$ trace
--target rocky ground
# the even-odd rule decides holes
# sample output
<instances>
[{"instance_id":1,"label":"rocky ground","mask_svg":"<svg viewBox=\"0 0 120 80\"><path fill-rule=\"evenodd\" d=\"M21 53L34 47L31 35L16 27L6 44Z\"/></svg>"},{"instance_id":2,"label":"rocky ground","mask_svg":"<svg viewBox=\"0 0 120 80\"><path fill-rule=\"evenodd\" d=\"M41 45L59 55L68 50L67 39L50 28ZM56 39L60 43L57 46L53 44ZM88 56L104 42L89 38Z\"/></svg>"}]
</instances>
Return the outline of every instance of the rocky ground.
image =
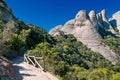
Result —
<instances>
[{"instance_id":1,"label":"rocky ground","mask_svg":"<svg viewBox=\"0 0 120 80\"><path fill-rule=\"evenodd\" d=\"M12 63L5 58L1 56L0 57L0 80L9 80L13 79L14 72Z\"/></svg>"}]
</instances>

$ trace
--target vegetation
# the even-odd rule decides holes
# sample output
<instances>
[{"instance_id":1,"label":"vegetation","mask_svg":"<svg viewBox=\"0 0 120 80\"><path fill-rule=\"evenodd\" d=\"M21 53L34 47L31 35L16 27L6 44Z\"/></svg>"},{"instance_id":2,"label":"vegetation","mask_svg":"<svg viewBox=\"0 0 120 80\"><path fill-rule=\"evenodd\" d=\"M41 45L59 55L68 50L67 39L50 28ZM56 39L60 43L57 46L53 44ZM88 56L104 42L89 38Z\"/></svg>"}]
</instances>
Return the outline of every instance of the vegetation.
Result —
<instances>
[{"instance_id":1,"label":"vegetation","mask_svg":"<svg viewBox=\"0 0 120 80\"><path fill-rule=\"evenodd\" d=\"M54 39L48 34L46 33L44 29L32 26L30 28L26 29L20 26L19 27L17 26L19 30L15 33L12 34L10 39L5 42L6 46L9 46L9 51L5 54L4 55L5 57L10 58L15 57L22 54L19 54L24 51L22 50L25 50L34 49L38 43L44 42L45 41L51 43L49 44L53 44Z\"/></svg>"},{"instance_id":2,"label":"vegetation","mask_svg":"<svg viewBox=\"0 0 120 80\"><path fill-rule=\"evenodd\" d=\"M100 42L106 44L104 45L108 45L110 48L111 49L120 56L120 38L116 38L111 36L107 36L107 37L104 38L106 39L101 39Z\"/></svg>"},{"instance_id":3,"label":"vegetation","mask_svg":"<svg viewBox=\"0 0 120 80\"><path fill-rule=\"evenodd\" d=\"M60 36L58 36L54 37L55 41L55 44L51 45L50 43L46 42L47 41L38 44L35 49L31 50L30 49L27 53L30 55L40 56L44 56L46 65L46 69L61 77L62 80L108 80L112 79L112 75L117 73L114 71L117 69L117 65L116 67L112 65L111 64L109 61L104 58L98 53L94 52L89 49L84 45L80 42L78 42L74 36L70 35L65 35L64 37Z\"/></svg>"},{"instance_id":4,"label":"vegetation","mask_svg":"<svg viewBox=\"0 0 120 80\"><path fill-rule=\"evenodd\" d=\"M19 21L11 22L13 21L7 23L6 21L0 19L0 57L3 56L8 58L19 57L17 56L22 55L25 53L29 55L34 55L32 56L41 57L41 55L44 59L45 65L45 70L50 72L54 74L60 78L60 80L120 80L120 60L114 65L113 65L107 60L97 52L95 52L88 48L79 41L77 41L75 37L72 35L71 34L67 35L63 35L63 34L61 31L62 36L57 36L53 37L51 36L42 28L32 25L23 23L25 22ZM99 26L98 32L99 32L103 39L100 40L101 44L106 45L104 46L109 46L111 50L112 50L118 55L118 59L120 59L120 39L110 32ZM12 19L12 16L11 9L7 8L7 6L4 2L4 0L0 0L1 4L1 8L4 10L5 8L11 16ZM81 24L76 25L81 27L85 25L84 23L79 23ZM118 30L115 28L117 32L116 34L119 35ZM44 64L42 61L39 61L39 63Z\"/></svg>"},{"instance_id":5,"label":"vegetation","mask_svg":"<svg viewBox=\"0 0 120 80\"><path fill-rule=\"evenodd\" d=\"M120 60L113 66L111 63L98 53L92 51L80 42L76 40L76 38L72 35L57 36L53 37L48 34L44 29L38 27L32 26L34 25L29 25L31 27L26 27L27 25L26 25L22 22L15 25L17 31L14 31L10 38L4 43L1 43L0 48L3 54L2 55L8 58L17 57L15 56L21 55L21 54L25 49L25 51L27 54L36 56L41 57L41 56L44 57L46 70L51 72L58 76L61 80L119 80L120 72ZM115 52L120 56L120 38L118 38L111 36L105 37L110 34L106 33L108 32L104 32L107 34L103 35L103 38L105 39L101 39L101 44L107 45ZM1 34L4 36L3 33L5 26L5 22L1 20L0 23L0 30L1 28L0 36ZM1 42L5 42L1 40L5 37L1 37L0 40ZM3 52L2 49L5 48L5 49ZM42 63L41 60L40 63Z\"/></svg>"}]
</instances>

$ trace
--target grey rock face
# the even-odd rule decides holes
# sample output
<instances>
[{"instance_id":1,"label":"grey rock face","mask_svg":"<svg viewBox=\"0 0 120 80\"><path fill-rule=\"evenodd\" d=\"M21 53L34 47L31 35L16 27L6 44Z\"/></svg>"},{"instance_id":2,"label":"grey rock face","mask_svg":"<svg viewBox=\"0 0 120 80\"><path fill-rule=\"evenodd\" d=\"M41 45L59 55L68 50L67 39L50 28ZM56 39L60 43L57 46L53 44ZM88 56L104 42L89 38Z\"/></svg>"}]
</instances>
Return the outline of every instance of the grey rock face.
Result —
<instances>
[{"instance_id":1,"label":"grey rock face","mask_svg":"<svg viewBox=\"0 0 120 80\"><path fill-rule=\"evenodd\" d=\"M96 22L97 20L96 14L94 10L93 10L91 11L90 11L89 15L90 19L92 22Z\"/></svg>"},{"instance_id":2,"label":"grey rock face","mask_svg":"<svg viewBox=\"0 0 120 80\"><path fill-rule=\"evenodd\" d=\"M12 13L12 12L7 6L4 2L3 0L0 2L0 19L1 19L8 22L8 21L13 20L17 21L17 20Z\"/></svg>"},{"instance_id":3,"label":"grey rock face","mask_svg":"<svg viewBox=\"0 0 120 80\"><path fill-rule=\"evenodd\" d=\"M110 19L110 21L113 27L117 28L119 31L120 33L120 11L117 11L119 12L114 13Z\"/></svg>"},{"instance_id":4,"label":"grey rock face","mask_svg":"<svg viewBox=\"0 0 120 80\"><path fill-rule=\"evenodd\" d=\"M101 44L100 45L99 39L101 39L102 38L100 34L98 32L99 26L104 27L102 28L107 29L107 26L109 30L110 29L110 25L111 26L106 17L105 13L106 13L104 9L101 13L100 13L96 15L95 11L92 10L89 14L88 16L88 13L84 10L80 10L82 11L79 11L75 18L75 19L69 21L63 26L59 28L57 27L53 28L49 33L54 36L55 36L54 33L55 31L55 35L58 31L62 31L66 34L73 34L77 39L78 40L80 41L87 46L87 47L96 52L98 52L107 59L113 63L111 64L115 64L117 59L116 54L108 48L108 47ZM103 25L103 23L104 22L108 25ZM60 30L56 30L56 28L58 29Z\"/></svg>"},{"instance_id":5,"label":"grey rock face","mask_svg":"<svg viewBox=\"0 0 120 80\"><path fill-rule=\"evenodd\" d=\"M60 32L59 32L63 26L61 25L59 25L57 26L51 30L50 29L49 34L54 35L52 36L60 35Z\"/></svg>"},{"instance_id":6,"label":"grey rock face","mask_svg":"<svg viewBox=\"0 0 120 80\"><path fill-rule=\"evenodd\" d=\"M97 21L100 23L102 23L102 15L103 14L99 13L95 15L97 15Z\"/></svg>"},{"instance_id":7,"label":"grey rock face","mask_svg":"<svg viewBox=\"0 0 120 80\"><path fill-rule=\"evenodd\" d=\"M106 11L104 10L102 10L101 13L103 21L107 21L106 16Z\"/></svg>"},{"instance_id":8,"label":"grey rock face","mask_svg":"<svg viewBox=\"0 0 120 80\"><path fill-rule=\"evenodd\" d=\"M102 26L105 30L111 31L112 33L115 33L115 31L110 23L106 17L106 11L104 10L101 11L101 13L98 14L100 16L98 22L100 26ZM101 18L101 19L100 19ZM100 21L99 21L100 20Z\"/></svg>"},{"instance_id":9,"label":"grey rock face","mask_svg":"<svg viewBox=\"0 0 120 80\"><path fill-rule=\"evenodd\" d=\"M65 24L61 29L65 34L71 34L74 28L75 20L73 19L71 20L70 20L66 23Z\"/></svg>"},{"instance_id":10,"label":"grey rock face","mask_svg":"<svg viewBox=\"0 0 120 80\"><path fill-rule=\"evenodd\" d=\"M3 27L3 31L0 32L0 38L3 33L4 35L4 37L2 37L2 41L3 40L5 41L11 37L11 33L12 35L16 30L14 29L17 29L15 25L16 23L17 25L18 21L12 13L12 12L7 6L4 1L5 0L1 0L0 3L0 19L3 21L5 21L5 26ZM14 31L13 32L13 30L14 30Z\"/></svg>"},{"instance_id":11,"label":"grey rock face","mask_svg":"<svg viewBox=\"0 0 120 80\"><path fill-rule=\"evenodd\" d=\"M89 17L86 10L82 10L78 12L75 18L75 21L78 21L83 22L87 19L89 19Z\"/></svg>"},{"instance_id":12,"label":"grey rock face","mask_svg":"<svg viewBox=\"0 0 120 80\"><path fill-rule=\"evenodd\" d=\"M97 16L94 10L92 10L91 12L90 10L89 16L92 23L98 31L99 28L97 18Z\"/></svg>"}]
</instances>

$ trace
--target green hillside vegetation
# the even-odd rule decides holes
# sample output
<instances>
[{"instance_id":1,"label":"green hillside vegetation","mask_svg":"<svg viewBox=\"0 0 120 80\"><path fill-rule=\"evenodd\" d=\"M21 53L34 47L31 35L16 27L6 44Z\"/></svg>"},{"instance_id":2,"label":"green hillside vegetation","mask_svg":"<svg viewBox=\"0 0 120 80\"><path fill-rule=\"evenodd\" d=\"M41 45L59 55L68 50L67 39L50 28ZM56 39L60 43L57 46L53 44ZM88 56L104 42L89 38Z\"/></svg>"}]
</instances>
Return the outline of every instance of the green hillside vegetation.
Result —
<instances>
[{"instance_id":1,"label":"green hillside vegetation","mask_svg":"<svg viewBox=\"0 0 120 80\"><path fill-rule=\"evenodd\" d=\"M53 74L59 78L59 80L120 80L120 37L116 37L119 36L119 30L117 30L115 26L114 28L116 31L115 35L111 32L103 28L109 26L107 22L103 20L104 16L104 9L100 14L102 15L98 15L96 20L99 20L97 25L96 26L96 21L94 25L94 21L91 19L90 23L86 16L88 14L82 15L84 16L79 15L75 18L75 22L71 21L66 23L66 27L67 26L75 25L79 23L78 21L76 23L77 18L82 17L88 20L79 20L81 22L85 22L76 26L83 26L81 27L88 26L89 26L89 23L91 28L92 25L92 24L97 27L98 28L98 32L101 36L103 39L100 40L100 43L108 47L117 54L118 60L117 59L118 62L114 65L109 61L103 57L100 53L96 52L93 51L81 42L77 40L74 36L70 34L68 35L64 35L64 32L60 31L59 32L63 35L53 37L49 34L43 28L29 24L24 23L23 21L19 21L12 13L11 9L7 7L7 4L3 1L5 0L0 0L0 6L1 10L0 15L0 57L4 57L8 59L12 59L21 56L23 57L24 54L37 57L43 57L43 60L38 60L41 66L43 67L45 71L48 71ZM9 73L10 74L6 69L9 69L8 64L4 63L5 62L1 60L2 63L1 70L0 74L4 73L1 72L5 72L4 74ZM95 29L90 28L90 31ZM5 65L5 70L4 69L3 65ZM0 75L0 79L1 80L2 79ZM18 66L20 69L22 68ZM35 62L34 59L33 62ZM116 20L115 23L116 25ZM70 25L67 24L69 23Z\"/></svg>"},{"instance_id":2,"label":"green hillside vegetation","mask_svg":"<svg viewBox=\"0 0 120 80\"><path fill-rule=\"evenodd\" d=\"M51 72L61 77L61 80L112 80L110 79L114 80L115 76L119 76L117 74L119 67L119 63L118 63L114 66L107 60L100 55L99 53L95 52L94 52L89 49L84 45L80 42L79 43L73 35L65 35L64 37L60 36L58 36L54 37L55 41L55 44L51 45L51 44L45 41L43 42L38 44L35 49L31 50L30 49L27 53L30 55L39 56L44 56L45 60L46 68L46 70Z\"/></svg>"},{"instance_id":3,"label":"green hillside vegetation","mask_svg":"<svg viewBox=\"0 0 120 80\"><path fill-rule=\"evenodd\" d=\"M3 54L1 54L8 58L18 57L16 56L21 55L23 55L24 52L31 49L34 49L38 43L40 43L44 41L51 43L49 44L54 44L53 42L54 40L44 29L36 26L30 25L29 26L22 22L20 23L16 23L13 28L15 29L11 29L7 30L6 24L7 23L2 20L0 20L0 45L1 43L0 47ZM5 49L4 51L1 49ZM13 33L8 33L11 32ZM5 37L8 36L10 37ZM4 48L3 46L4 44Z\"/></svg>"},{"instance_id":4,"label":"green hillside vegetation","mask_svg":"<svg viewBox=\"0 0 120 80\"><path fill-rule=\"evenodd\" d=\"M4 37L8 34L5 34L6 24L7 23L1 20L0 23L0 43L1 41L0 50L2 54L0 54L8 58L11 58L16 57L20 55L23 55L23 53L27 53L29 55L33 55L37 57L44 57L45 63L45 70L50 72L54 74L60 78L62 80L119 80L120 73L120 62L118 61L116 65L113 66L111 63L98 53L92 51L76 39L73 35L57 36L53 37L51 36L43 29L42 28L31 25L27 25L22 22L20 23L16 23L15 25L15 29L12 29L12 35L8 35L11 37L6 41L4 41ZM108 45L114 51L119 55L120 55L119 49L120 47L120 38L109 37L105 37L107 38L100 40L102 44ZM40 61L41 65L43 62Z\"/></svg>"},{"instance_id":5,"label":"green hillside vegetation","mask_svg":"<svg viewBox=\"0 0 120 80\"><path fill-rule=\"evenodd\" d=\"M120 56L120 38L116 38L111 36L108 36L104 39L99 40L102 41L100 42L105 44L103 45L108 45L110 48L111 49Z\"/></svg>"},{"instance_id":6,"label":"green hillside vegetation","mask_svg":"<svg viewBox=\"0 0 120 80\"><path fill-rule=\"evenodd\" d=\"M23 50L27 50L35 48L35 46L39 43L44 42L42 41L46 41L52 44L52 40L53 41L51 36L46 33L42 28L34 27L32 27L30 28L26 30L27 29L23 29L18 33L20 34L14 33L16 34L12 34L11 38L5 43L7 46L11 46L8 48L10 49L8 53L8 56L6 54L6 57L12 57L14 54L13 55L9 54L10 53L14 51L16 54L15 56L19 55L21 51L22 53Z\"/></svg>"}]
</instances>

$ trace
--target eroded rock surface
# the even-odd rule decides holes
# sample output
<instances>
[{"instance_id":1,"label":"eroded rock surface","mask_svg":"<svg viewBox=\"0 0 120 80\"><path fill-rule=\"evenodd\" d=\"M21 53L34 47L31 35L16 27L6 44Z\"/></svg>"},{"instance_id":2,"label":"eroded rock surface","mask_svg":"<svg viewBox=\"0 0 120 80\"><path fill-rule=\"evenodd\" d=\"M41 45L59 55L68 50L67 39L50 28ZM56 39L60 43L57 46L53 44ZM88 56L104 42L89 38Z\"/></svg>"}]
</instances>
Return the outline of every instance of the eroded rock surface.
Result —
<instances>
[{"instance_id":1,"label":"eroded rock surface","mask_svg":"<svg viewBox=\"0 0 120 80\"><path fill-rule=\"evenodd\" d=\"M53 36L60 35L59 31L60 32L61 31L65 33L63 34L72 34L76 37L78 41L80 41L84 44L89 48L94 51L98 52L102 55L107 59L113 63L111 64L115 64L117 60L116 54L111 50L110 50L108 46L103 46L105 45L100 44L99 40L102 38L100 33L98 31L100 27L108 31L112 31L110 32L114 33L114 30L112 26L108 20L107 21L106 15L106 11L104 10L103 9L100 13L96 14L94 10L90 11L89 15L86 10L82 10L78 12L74 19L73 19L69 21L63 26L60 27L60 28L56 27L52 29L49 33L50 34ZM57 28L57 30L55 29Z\"/></svg>"},{"instance_id":2,"label":"eroded rock surface","mask_svg":"<svg viewBox=\"0 0 120 80\"><path fill-rule=\"evenodd\" d=\"M115 13L114 13L110 19L110 21L113 27L118 29L120 34L120 11L119 11Z\"/></svg>"}]
</instances>

